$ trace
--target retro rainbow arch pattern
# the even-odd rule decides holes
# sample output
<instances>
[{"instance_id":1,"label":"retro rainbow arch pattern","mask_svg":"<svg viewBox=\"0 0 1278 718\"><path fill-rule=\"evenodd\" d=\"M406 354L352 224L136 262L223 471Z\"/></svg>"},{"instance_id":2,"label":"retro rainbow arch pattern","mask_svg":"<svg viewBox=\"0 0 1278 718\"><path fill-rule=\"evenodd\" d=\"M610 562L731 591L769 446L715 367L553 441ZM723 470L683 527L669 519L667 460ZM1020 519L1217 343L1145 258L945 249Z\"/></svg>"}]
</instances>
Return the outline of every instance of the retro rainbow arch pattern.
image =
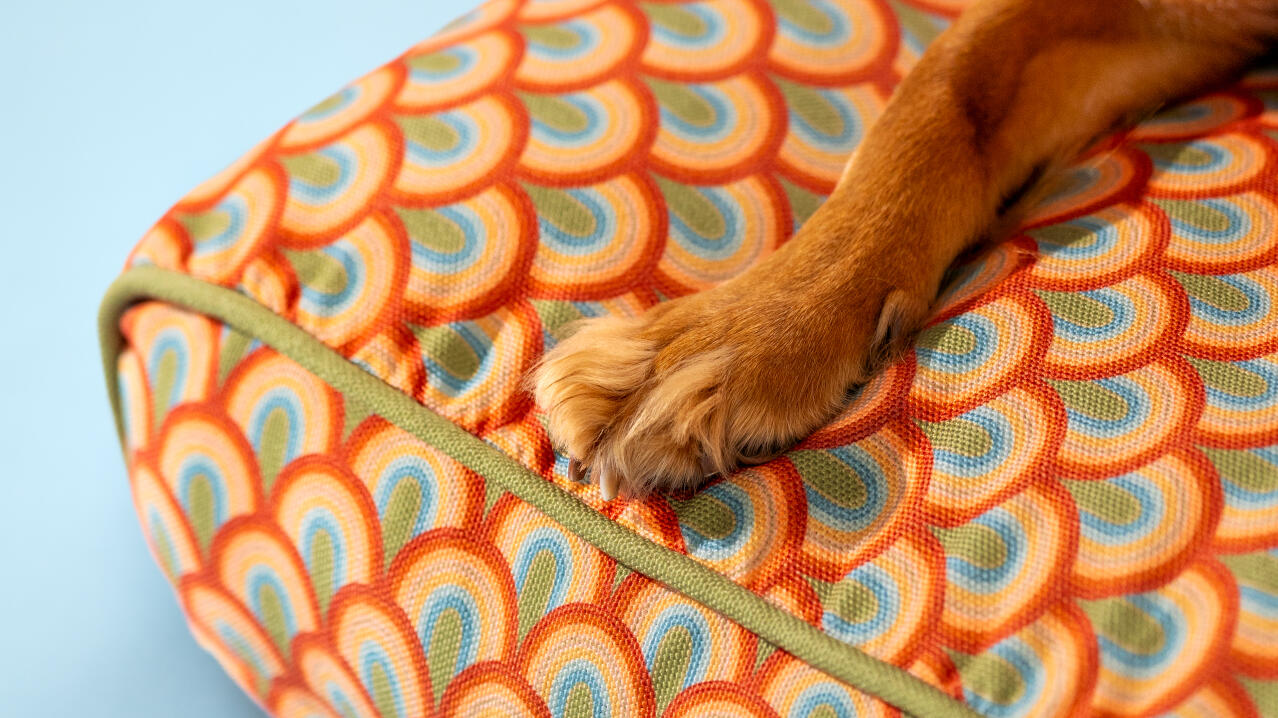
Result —
<instances>
[{"instance_id":1,"label":"retro rainbow arch pattern","mask_svg":"<svg viewBox=\"0 0 1278 718\"><path fill-rule=\"evenodd\" d=\"M729 278L780 245L833 187L843 162L903 74L963 3L950 0L493 0L305 113L179 202L142 240L104 306L104 350L139 518L154 556L175 587L197 638L265 709L280 717L475 715L582 716L932 716L1278 716L1278 72L1258 70L1234 87L1165 111L1078 163L1010 241L962 264L915 351L862 389L845 412L783 458L718 481L697 494L602 504L594 489L569 482L519 379L573 318L630 313Z\"/></svg>"}]
</instances>

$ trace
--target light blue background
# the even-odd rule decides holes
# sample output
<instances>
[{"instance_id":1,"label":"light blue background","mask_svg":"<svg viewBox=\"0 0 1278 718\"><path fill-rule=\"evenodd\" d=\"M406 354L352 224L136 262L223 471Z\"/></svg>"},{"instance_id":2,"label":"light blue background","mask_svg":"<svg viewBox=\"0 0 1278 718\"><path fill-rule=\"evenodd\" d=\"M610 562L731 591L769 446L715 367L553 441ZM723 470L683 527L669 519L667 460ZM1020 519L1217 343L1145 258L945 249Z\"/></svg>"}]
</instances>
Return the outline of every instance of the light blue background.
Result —
<instances>
[{"instance_id":1,"label":"light blue background","mask_svg":"<svg viewBox=\"0 0 1278 718\"><path fill-rule=\"evenodd\" d=\"M97 350L95 318L98 301L135 241L176 199L288 120L342 85L381 64L476 4L476 0L253 1L96 3L19 0L5 4L0 30L0 350L0 716L130 716L234 717L261 715L189 636L169 586L153 563L137 526L106 400Z\"/></svg>"}]
</instances>

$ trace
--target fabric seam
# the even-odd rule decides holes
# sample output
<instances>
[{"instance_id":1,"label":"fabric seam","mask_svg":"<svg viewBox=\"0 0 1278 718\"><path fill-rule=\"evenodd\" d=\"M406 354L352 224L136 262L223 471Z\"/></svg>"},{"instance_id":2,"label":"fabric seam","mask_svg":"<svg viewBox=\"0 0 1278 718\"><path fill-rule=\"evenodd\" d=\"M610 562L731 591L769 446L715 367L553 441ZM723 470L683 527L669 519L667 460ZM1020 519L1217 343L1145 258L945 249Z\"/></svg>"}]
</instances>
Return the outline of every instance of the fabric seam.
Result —
<instances>
[{"instance_id":1,"label":"fabric seam","mask_svg":"<svg viewBox=\"0 0 1278 718\"><path fill-rule=\"evenodd\" d=\"M124 342L118 323L124 311L135 302L155 299L206 315L266 344L308 370L340 392L507 490L632 571L644 574L733 621L765 641L834 678L916 717L935 718L980 716L973 709L903 669L877 659L825 633L692 558L660 545L618 524L498 450L347 359L298 326L241 293L180 273L151 266L129 268L108 288L99 311L99 337L108 392L122 449L125 444L116 362Z\"/></svg>"}]
</instances>

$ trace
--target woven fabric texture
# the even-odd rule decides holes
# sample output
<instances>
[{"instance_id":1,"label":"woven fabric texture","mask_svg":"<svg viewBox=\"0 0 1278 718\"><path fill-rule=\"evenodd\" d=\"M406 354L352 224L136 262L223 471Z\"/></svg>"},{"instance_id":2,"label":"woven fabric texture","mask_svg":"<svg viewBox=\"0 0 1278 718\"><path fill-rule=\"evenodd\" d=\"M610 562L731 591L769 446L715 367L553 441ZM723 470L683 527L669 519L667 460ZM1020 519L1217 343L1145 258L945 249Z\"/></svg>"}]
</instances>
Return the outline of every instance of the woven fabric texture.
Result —
<instances>
[{"instance_id":1,"label":"woven fabric texture","mask_svg":"<svg viewBox=\"0 0 1278 718\"><path fill-rule=\"evenodd\" d=\"M132 347L120 356L135 504L157 561L177 589L194 633L247 692L278 716L520 716L704 716L711 708L723 715L804 715L824 704L857 717L900 714L757 639L755 635L639 573L631 572L542 513L354 401L348 401L314 375L262 344L204 317L151 301L129 311L123 322ZM916 662L915 672L954 689L953 667L940 654Z\"/></svg>"},{"instance_id":2,"label":"woven fabric texture","mask_svg":"<svg viewBox=\"0 0 1278 718\"><path fill-rule=\"evenodd\" d=\"M603 503L594 488L571 483L520 380L573 318L629 314L731 277L781 244L834 186L845 160L904 72L962 4L929 0L711 0L700 2L494 0L310 110L184 199L145 236L128 262L171 269L247 294L380 378L652 543L693 558L841 641L936 684L988 716L1278 716L1278 72L1257 70L1235 87L1163 112L1071 167L1012 240L961 264L915 349L859 392L844 413L781 459L719 480L695 494ZM195 632L244 686L280 715L419 715L482 700L551 715L627 715L741 705L761 715L878 715L895 709L837 683L694 602L622 567L540 513L344 398L289 359L207 318L151 303L128 313L120 365L134 495L151 547L181 593Z\"/></svg>"}]
</instances>

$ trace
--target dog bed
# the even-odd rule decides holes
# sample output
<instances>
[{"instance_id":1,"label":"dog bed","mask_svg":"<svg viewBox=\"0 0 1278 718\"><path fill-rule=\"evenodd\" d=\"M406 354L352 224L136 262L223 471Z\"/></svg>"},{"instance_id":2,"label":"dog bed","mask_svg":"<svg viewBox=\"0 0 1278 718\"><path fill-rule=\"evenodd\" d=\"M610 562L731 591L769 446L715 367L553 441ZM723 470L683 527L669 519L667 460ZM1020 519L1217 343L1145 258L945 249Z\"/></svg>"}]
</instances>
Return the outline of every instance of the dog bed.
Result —
<instances>
[{"instance_id":1,"label":"dog bed","mask_svg":"<svg viewBox=\"0 0 1278 718\"><path fill-rule=\"evenodd\" d=\"M960 265L914 350L859 391L843 413L785 456L682 495L602 502L595 488L572 483L520 381L572 319L628 314L729 278L782 244L833 188L845 160L904 73L961 6L950 0L493 0L307 112L181 200L141 241L102 305L104 363L140 523L157 562L174 585L195 636L250 695L275 716L1050 716L1278 716L1278 72L1256 71L1236 86L1164 112L1078 162L1013 239Z\"/></svg>"}]
</instances>

